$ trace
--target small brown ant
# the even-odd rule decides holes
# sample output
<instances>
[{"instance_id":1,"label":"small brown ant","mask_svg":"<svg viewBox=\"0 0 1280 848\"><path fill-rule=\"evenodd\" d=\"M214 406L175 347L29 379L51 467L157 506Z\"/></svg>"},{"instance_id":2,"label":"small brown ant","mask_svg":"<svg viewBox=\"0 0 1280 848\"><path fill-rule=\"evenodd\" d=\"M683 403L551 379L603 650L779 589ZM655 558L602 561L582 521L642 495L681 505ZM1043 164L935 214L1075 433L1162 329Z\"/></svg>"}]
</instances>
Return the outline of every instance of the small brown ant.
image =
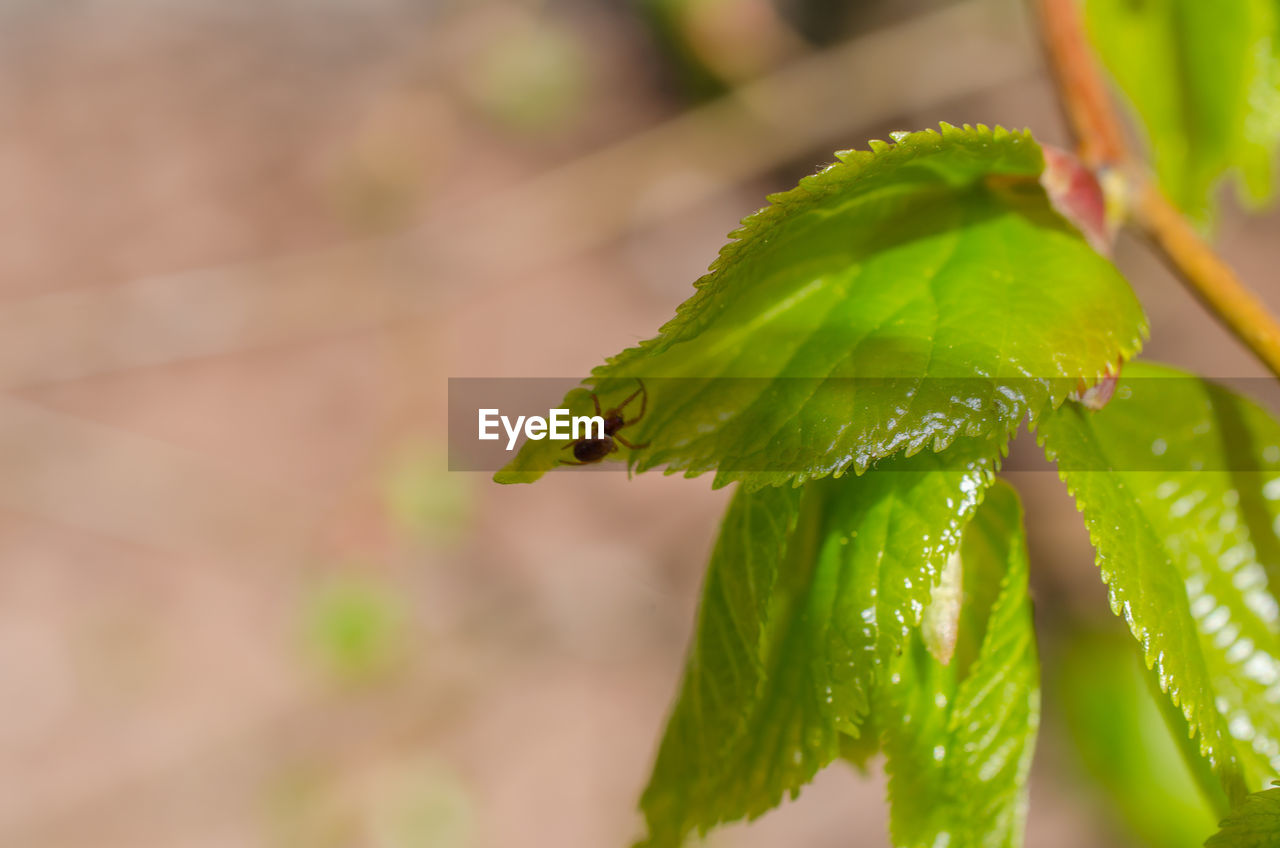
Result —
<instances>
[{"instance_id":1,"label":"small brown ant","mask_svg":"<svg viewBox=\"0 0 1280 848\"><path fill-rule=\"evenodd\" d=\"M603 413L597 396L594 392L591 394L596 414L604 419L603 438L583 438L566 444L563 449L572 449L575 461L560 460L560 465L586 465L600 462L609 454L617 451L617 442L632 450L636 450L648 447L649 443L633 444L617 433L622 429L636 423L644 416L647 406L647 391L642 381L636 377L639 388L625 399L617 406ZM636 417L627 421L623 414L624 408L638 396L641 396L641 407Z\"/></svg>"}]
</instances>

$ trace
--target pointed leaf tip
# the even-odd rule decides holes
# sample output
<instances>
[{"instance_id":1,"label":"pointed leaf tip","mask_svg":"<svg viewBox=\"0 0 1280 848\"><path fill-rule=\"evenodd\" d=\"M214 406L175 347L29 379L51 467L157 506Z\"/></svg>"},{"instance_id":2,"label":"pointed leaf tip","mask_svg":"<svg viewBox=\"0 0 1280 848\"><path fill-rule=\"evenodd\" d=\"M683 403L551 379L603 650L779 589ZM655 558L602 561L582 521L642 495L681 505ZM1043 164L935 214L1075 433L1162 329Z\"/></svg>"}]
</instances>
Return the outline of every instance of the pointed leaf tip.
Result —
<instances>
[{"instance_id":1,"label":"pointed leaf tip","mask_svg":"<svg viewBox=\"0 0 1280 848\"><path fill-rule=\"evenodd\" d=\"M1034 185L1045 165L1039 148L1027 134L946 124L848 154L746 219L660 335L610 359L589 380L605 404L620 402L637 376L650 388L648 413L627 430L628 440L646 447L625 457L636 472L663 466L692 475L715 470L717 486L739 480L753 486L812 480L852 467L856 473L892 455L945 450L960 436L981 436L1000 443L1025 420L1062 403L1076 379L1095 380L1116 359L1133 357L1141 343L1146 321L1128 284L1057 215ZM526 445L508 470L545 471L557 460L555 447L543 441Z\"/></svg>"}]
</instances>

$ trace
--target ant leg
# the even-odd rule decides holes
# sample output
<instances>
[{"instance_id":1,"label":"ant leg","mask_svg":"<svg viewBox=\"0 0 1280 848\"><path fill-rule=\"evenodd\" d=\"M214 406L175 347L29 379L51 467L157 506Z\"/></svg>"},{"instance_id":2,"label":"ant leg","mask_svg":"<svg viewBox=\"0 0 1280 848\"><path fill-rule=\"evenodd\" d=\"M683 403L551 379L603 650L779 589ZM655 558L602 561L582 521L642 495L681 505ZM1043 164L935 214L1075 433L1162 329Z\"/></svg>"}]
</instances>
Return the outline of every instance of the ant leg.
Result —
<instances>
[{"instance_id":1,"label":"ant leg","mask_svg":"<svg viewBox=\"0 0 1280 848\"><path fill-rule=\"evenodd\" d=\"M641 405L639 413L634 418L629 421L624 420L622 424L618 429L636 423L642 419L646 411L648 397L646 388L640 378L636 378L640 388L626 399L615 411L620 413L622 408L639 394L641 397Z\"/></svg>"},{"instance_id":2,"label":"ant leg","mask_svg":"<svg viewBox=\"0 0 1280 848\"><path fill-rule=\"evenodd\" d=\"M563 446L561 450L566 450L575 446L576 441L570 441Z\"/></svg>"},{"instance_id":3,"label":"ant leg","mask_svg":"<svg viewBox=\"0 0 1280 848\"><path fill-rule=\"evenodd\" d=\"M646 411L648 398L647 390L640 378L636 378L642 393L641 406L640 410L635 419L632 420L632 424L642 419Z\"/></svg>"},{"instance_id":4,"label":"ant leg","mask_svg":"<svg viewBox=\"0 0 1280 848\"><path fill-rule=\"evenodd\" d=\"M616 433L612 437L614 441L620 443L629 449L636 450L646 448L650 445L650 441L642 444L633 444L629 442L624 438Z\"/></svg>"},{"instance_id":5,"label":"ant leg","mask_svg":"<svg viewBox=\"0 0 1280 848\"><path fill-rule=\"evenodd\" d=\"M603 415L599 401L597 396L595 392L592 392L591 395L593 402L596 416L602 417Z\"/></svg>"},{"instance_id":6,"label":"ant leg","mask_svg":"<svg viewBox=\"0 0 1280 848\"><path fill-rule=\"evenodd\" d=\"M637 377L637 381L641 386L634 392L626 398L614 408L613 412L620 414L625 407L634 399L639 395L644 394L645 398L642 402L642 409L644 403L647 402L647 393L642 382Z\"/></svg>"}]
</instances>

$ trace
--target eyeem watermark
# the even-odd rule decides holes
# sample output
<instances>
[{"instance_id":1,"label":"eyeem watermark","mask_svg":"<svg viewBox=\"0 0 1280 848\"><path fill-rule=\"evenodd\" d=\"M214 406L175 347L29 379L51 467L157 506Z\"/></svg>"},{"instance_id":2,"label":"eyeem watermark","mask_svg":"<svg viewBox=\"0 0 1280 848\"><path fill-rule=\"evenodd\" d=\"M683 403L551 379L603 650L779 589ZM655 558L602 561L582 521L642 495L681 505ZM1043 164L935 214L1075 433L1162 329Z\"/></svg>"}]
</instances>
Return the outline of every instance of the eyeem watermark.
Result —
<instances>
[{"instance_id":1,"label":"eyeem watermark","mask_svg":"<svg viewBox=\"0 0 1280 848\"><path fill-rule=\"evenodd\" d=\"M506 451L513 450L522 431L529 440L541 440L545 438L560 440L605 439L605 420L601 415L571 416L570 410L562 408L550 409L547 417L517 415L513 423L510 417L501 414L498 408L480 408L478 412L478 439L485 441L500 440L499 426L505 431L507 438Z\"/></svg>"},{"instance_id":2,"label":"eyeem watermark","mask_svg":"<svg viewBox=\"0 0 1280 848\"><path fill-rule=\"evenodd\" d=\"M520 469L538 471L585 465L625 473L632 464L599 460L629 458L641 444L628 445L616 435L646 444L652 438L665 459L681 457L689 440L727 439L732 450L715 465L719 471L811 473L816 465L790 448L808 439L815 445L831 440L831 428L869 422L872 427L888 426L902 407L937 416L961 413L973 422L1007 429L1019 414L1018 404L1045 394L1064 399L1079 388L1077 378L928 378L864 377L796 378L696 377L666 378L645 376L649 420L642 428L643 391L619 415L616 408L641 388L625 380L608 382L598 398L601 412L594 411L579 378L450 378L448 404L448 468L462 472L495 472L509 465L526 439L533 449L521 462ZM1186 450L1167 434L1120 458L1083 456L1058 460L1079 463L1078 469L1177 472L1218 471L1280 473L1280 447L1247 431L1223 390L1246 395L1272 409L1280 409L1280 382L1270 378L1219 378L1208 385L1198 378L1130 377L1122 378L1103 414L1115 421L1127 421L1121 411L1137 397L1198 397L1203 423L1223 433L1223 451ZM1000 465L1004 471L1035 471L1052 469L1033 440L1018 439ZM754 428L747 420L761 414L774 424ZM872 464L868 471L902 467L888 461ZM842 457L823 454L823 467L833 467ZM1082 404L1065 399L1066 411Z\"/></svg>"}]
</instances>

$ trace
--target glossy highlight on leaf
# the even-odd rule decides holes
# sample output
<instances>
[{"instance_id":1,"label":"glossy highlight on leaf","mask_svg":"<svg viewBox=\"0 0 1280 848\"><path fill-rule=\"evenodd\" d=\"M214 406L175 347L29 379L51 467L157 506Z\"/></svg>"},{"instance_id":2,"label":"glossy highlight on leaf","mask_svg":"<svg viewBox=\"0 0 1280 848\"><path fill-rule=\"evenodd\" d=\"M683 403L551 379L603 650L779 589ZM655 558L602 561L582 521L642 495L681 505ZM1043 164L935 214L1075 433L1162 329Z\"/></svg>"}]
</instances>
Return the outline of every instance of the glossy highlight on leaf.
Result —
<instances>
[{"instance_id":1,"label":"glossy highlight on leaf","mask_svg":"<svg viewBox=\"0 0 1280 848\"><path fill-rule=\"evenodd\" d=\"M945 453L889 459L865 475L818 481L799 487L739 488L729 508L708 570L694 640L681 689L659 750L651 781L640 802L650 831L642 846L679 846L689 834L717 824L760 815L800 788L843 751L856 757L864 727L878 673L919 623L936 577L961 540L961 533L994 478L993 442L963 438Z\"/></svg>"},{"instance_id":2,"label":"glossy highlight on leaf","mask_svg":"<svg viewBox=\"0 0 1280 848\"><path fill-rule=\"evenodd\" d=\"M1021 507L1015 490L998 480L964 532L961 551L964 599L953 660L945 665L932 657L919 634L910 640L902 654L891 660L892 676L881 684L874 711L879 718L890 780L891 828L895 844L904 848L930 848L937 845L1007 848L1022 846L1027 802L1027 781L1039 720L1039 672L1028 588L1028 563Z\"/></svg>"},{"instance_id":3,"label":"glossy highlight on leaf","mask_svg":"<svg viewBox=\"0 0 1280 848\"><path fill-rule=\"evenodd\" d=\"M1280 423L1250 401L1214 384L1168 368L1135 362L1126 367L1115 397L1104 410L1092 413L1070 403L1042 421L1039 436L1083 512L1115 613L1124 617L1165 692L1182 711L1232 800L1240 799L1246 786L1256 788L1280 772L1280 613L1270 589L1280 575L1280 541L1275 533L1280 513Z\"/></svg>"},{"instance_id":4,"label":"glossy highlight on leaf","mask_svg":"<svg viewBox=\"0 0 1280 848\"><path fill-rule=\"evenodd\" d=\"M1052 207L1038 179L1045 164L1039 147L1027 132L943 126L941 130L899 134L894 143L872 142L871 150L839 152L838 162L770 200L772 204L748 218L660 335L612 358L587 380L607 408L631 392L640 377L650 389L648 413L627 434L646 449L616 454L638 472L659 466L691 476L715 469L717 486L741 479L752 486L791 483L864 468L889 455L943 450L960 436L1004 440L1025 419L1060 404L1079 378L1090 383L1138 350L1147 325L1128 283ZM530 441L497 479L501 482L529 482L557 464L563 444Z\"/></svg>"}]
</instances>

